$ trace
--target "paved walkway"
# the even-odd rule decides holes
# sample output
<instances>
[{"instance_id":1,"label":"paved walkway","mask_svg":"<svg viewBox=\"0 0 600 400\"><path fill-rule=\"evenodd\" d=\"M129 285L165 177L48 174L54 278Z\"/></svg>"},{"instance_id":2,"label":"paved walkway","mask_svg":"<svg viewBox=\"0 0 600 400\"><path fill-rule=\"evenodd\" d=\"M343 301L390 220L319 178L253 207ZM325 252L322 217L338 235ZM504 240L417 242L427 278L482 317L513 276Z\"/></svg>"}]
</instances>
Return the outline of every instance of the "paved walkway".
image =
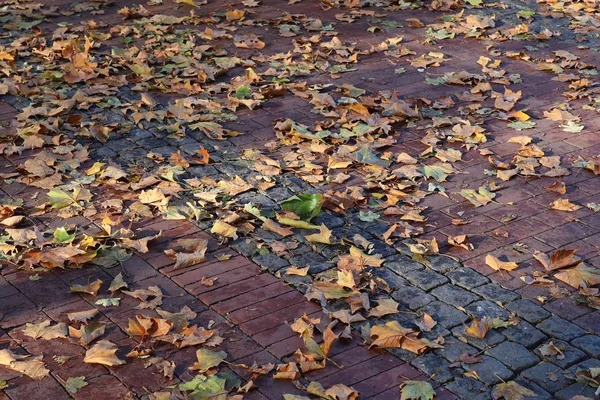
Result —
<instances>
[{"instance_id":1,"label":"paved walkway","mask_svg":"<svg viewBox=\"0 0 600 400\"><path fill-rule=\"evenodd\" d=\"M325 398L398 399L402 382L428 381L439 399L498 399L513 381L525 398L570 399L578 395L594 398L598 383L592 369L600 367L600 184L597 85L598 46L593 18L600 16L598 5L549 11L552 4L523 3L461 9L458 2L433 2L427 6L351 7L354 2L268 1L223 4L180 1L76 3L55 0L38 8L33 2L10 6L0 53L3 70L0 146L0 220L0 399L125 398L207 398L282 399L284 394L306 396L311 381L328 388L341 383L353 390ZM274 371L308 362L297 351L315 352L291 325L304 315L320 344L330 326L338 336L329 350L325 368L293 374L295 379L274 379ZM323 211L309 222L331 232L331 239L306 238L317 229L288 228L280 205L286 198L305 193L324 194ZM411 352L406 345L374 346L373 327L395 322L426 340L425 351ZM85 354L102 340L115 344L123 366L84 362ZM187 347L180 344L190 329L156 340L163 321L178 330L180 322L210 338ZM226 352L226 362L192 369L199 349ZM70 331L46 340L39 324L45 320ZM152 319L141 337L132 333L137 314ZM105 331L88 342L76 336L88 327ZM91 322L71 314L96 309ZM217 377L220 387L203 387L199 382ZM121 276L129 288L108 289ZM375 305L394 304L393 311L378 312ZM261 374L253 364L276 367ZM246 393L242 388L250 379L255 386ZM8 361L7 354L29 356ZM30 378L42 369L43 380ZM72 385L81 376L86 385Z\"/></svg>"}]
</instances>

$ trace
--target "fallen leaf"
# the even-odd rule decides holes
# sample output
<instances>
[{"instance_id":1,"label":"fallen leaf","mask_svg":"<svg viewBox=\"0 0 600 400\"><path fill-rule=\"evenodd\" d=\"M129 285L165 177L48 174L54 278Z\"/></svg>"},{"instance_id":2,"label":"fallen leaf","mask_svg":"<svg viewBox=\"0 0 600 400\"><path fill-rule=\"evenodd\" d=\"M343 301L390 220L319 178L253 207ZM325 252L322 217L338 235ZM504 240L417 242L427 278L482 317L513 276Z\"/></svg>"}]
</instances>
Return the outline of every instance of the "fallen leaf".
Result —
<instances>
[{"instance_id":1,"label":"fallen leaf","mask_svg":"<svg viewBox=\"0 0 600 400\"><path fill-rule=\"evenodd\" d=\"M67 329L67 325L63 323L58 323L52 326L50 320L47 320L37 324L26 323L26 328L21 331L26 335L30 337L34 340L41 338L46 340L50 340L58 338L66 338L68 332Z\"/></svg>"},{"instance_id":2,"label":"fallen leaf","mask_svg":"<svg viewBox=\"0 0 600 400\"><path fill-rule=\"evenodd\" d=\"M502 270L511 271L517 268L518 264L514 262L507 261L503 261L494 256L490 254L488 254L485 259L486 264L496 271Z\"/></svg>"},{"instance_id":3,"label":"fallen leaf","mask_svg":"<svg viewBox=\"0 0 600 400\"><path fill-rule=\"evenodd\" d=\"M86 285L74 285L70 287L70 291L73 293L82 293L89 294L93 296L96 296L103 282L103 281L98 279Z\"/></svg>"},{"instance_id":4,"label":"fallen leaf","mask_svg":"<svg viewBox=\"0 0 600 400\"><path fill-rule=\"evenodd\" d=\"M433 400L435 396L435 392L431 384L425 381L421 381L405 380L400 386L400 400Z\"/></svg>"},{"instance_id":5,"label":"fallen leaf","mask_svg":"<svg viewBox=\"0 0 600 400\"><path fill-rule=\"evenodd\" d=\"M126 363L121 360L115 355L118 350L118 346L111 342L106 340L102 340L86 351L84 362L94 364L101 364L107 366L116 366L121 365Z\"/></svg>"},{"instance_id":6,"label":"fallen leaf","mask_svg":"<svg viewBox=\"0 0 600 400\"><path fill-rule=\"evenodd\" d=\"M531 390L524 387L513 381L503 382L496 385L492 391L492 395L495 400L503 399L506 400L525 400L525 397L536 397L536 393Z\"/></svg>"},{"instance_id":7,"label":"fallen leaf","mask_svg":"<svg viewBox=\"0 0 600 400\"><path fill-rule=\"evenodd\" d=\"M214 367L215 367L222 363L227 358L227 353L223 351L214 351L206 349L198 349L196 352L196 356L197 360L189 369L203 373Z\"/></svg>"}]
</instances>

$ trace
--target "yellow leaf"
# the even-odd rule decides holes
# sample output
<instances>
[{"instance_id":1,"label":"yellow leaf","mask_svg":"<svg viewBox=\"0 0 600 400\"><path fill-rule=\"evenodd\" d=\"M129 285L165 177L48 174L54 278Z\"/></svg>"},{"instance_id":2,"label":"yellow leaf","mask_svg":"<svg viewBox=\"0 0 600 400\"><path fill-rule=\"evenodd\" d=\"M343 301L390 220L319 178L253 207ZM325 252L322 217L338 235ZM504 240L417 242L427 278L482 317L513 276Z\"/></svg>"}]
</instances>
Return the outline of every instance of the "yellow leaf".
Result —
<instances>
[{"instance_id":1,"label":"yellow leaf","mask_svg":"<svg viewBox=\"0 0 600 400\"><path fill-rule=\"evenodd\" d=\"M310 267L306 266L308 267L302 268L290 267L285 270L285 274L287 275L306 276L308 272Z\"/></svg>"},{"instance_id":2,"label":"yellow leaf","mask_svg":"<svg viewBox=\"0 0 600 400\"><path fill-rule=\"evenodd\" d=\"M219 220L216 221L211 229L211 233L215 233L222 236L231 238L234 240L238 239L237 232L237 228L225 222Z\"/></svg>"},{"instance_id":3,"label":"yellow leaf","mask_svg":"<svg viewBox=\"0 0 600 400\"><path fill-rule=\"evenodd\" d=\"M37 324L26 323L26 328L21 331L26 335L30 337L34 340L40 338L47 340L58 338L65 338L67 335L67 325L63 323L59 323L51 326L51 320L47 320Z\"/></svg>"},{"instance_id":4,"label":"yellow leaf","mask_svg":"<svg viewBox=\"0 0 600 400\"><path fill-rule=\"evenodd\" d=\"M86 285L74 285L70 287L70 291L73 293L84 293L89 294L93 296L96 296L103 282L102 280L97 279L97 280Z\"/></svg>"},{"instance_id":5,"label":"yellow leaf","mask_svg":"<svg viewBox=\"0 0 600 400\"><path fill-rule=\"evenodd\" d=\"M490 254L488 254L485 260L486 264L496 271L501 270L511 271L517 268L518 264L514 262L507 261L503 261L494 256Z\"/></svg>"},{"instance_id":6,"label":"yellow leaf","mask_svg":"<svg viewBox=\"0 0 600 400\"><path fill-rule=\"evenodd\" d=\"M394 314L398 313L398 309L399 303L392 299L382 299L377 301L378 305L370 310L368 317L381 317L387 315Z\"/></svg>"},{"instance_id":7,"label":"yellow leaf","mask_svg":"<svg viewBox=\"0 0 600 400\"><path fill-rule=\"evenodd\" d=\"M332 234L330 230L323 224L319 227L320 231L321 232L309 235L305 235L305 237L309 242L313 242L327 244L331 244L331 236Z\"/></svg>"},{"instance_id":8,"label":"yellow leaf","mask_svg":"<svg viewBox=\"0 0 600 400\"><path fill-rule=\"evenodd\" d=\"M559 199L555 201L550 205L551 209L553 209L561 211L573 212L578 210L582 208L581 206L571 203L568 199Z\"/></svg>"},{"instance_id":9,"label":"yellow leaf","mask_svg":"<svg viewBox=\"0 0 600 400\"><path fill-rule=\"evenodd\" d=\"M125 362L119 359L116 355L117 349L118 351L118 346L111 342L106 340L102 340L86 351L86 354L84 360L85 363L97 364L108 366L115 366L125 364Z\"/></svg>"}]
</instances>

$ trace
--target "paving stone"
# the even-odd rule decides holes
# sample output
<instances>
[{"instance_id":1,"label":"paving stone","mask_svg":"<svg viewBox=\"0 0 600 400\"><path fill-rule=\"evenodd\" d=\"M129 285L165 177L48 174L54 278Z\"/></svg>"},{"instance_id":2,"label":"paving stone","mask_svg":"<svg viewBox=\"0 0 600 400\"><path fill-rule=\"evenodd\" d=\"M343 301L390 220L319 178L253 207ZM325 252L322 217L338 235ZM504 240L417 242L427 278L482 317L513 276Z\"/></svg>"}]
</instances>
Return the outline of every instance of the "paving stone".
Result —
<instances>
[{"instance_id":1,"label":"paving stone","mask_svg":"<svg viewBox=\"0 0 600 400\"><path fill-rule=\"evenodd\" d=\"M510 380L514 374L499 361L491 357L483 355L479 357L482 362L470 364L462 363L463 367L468 371L475 371L481 380L483 382L489 385L504 381Z\"/></svg>"},{"instance_id":2,"label":"paving stone","mask_svg":"<svg viewBox=\"0 0 600 400\"><path fill-rule=\"evenodd\" d=\"M307 266L322 264L328 261L322 256L313 252L307 253L292 257L288 260L291 265L296 267L303 268Z\"/></svg>"},{"instance_id":3,"label":"paving stone","mask_svg":"<svg viewBox=\"0 0 600 400\"><path fill-rule=\"evenodd\" d=\"M318 225L325 224L330 230L341 227L345 224L345 220L330 213L326 212L322 212L314 218L311 223Z\"/></svg>"},{"instance_id":4,"label":"paving stone","mask_svg":"<svg viewBox=\"0 0 600 400\"><path fill-rule=\"evenodd\" d=\"M459 376L460 372L455 369L454 370L450 367L450 363L439 355L429 352L414 359L411 364L436 381L440 383L445 383L455 378L455 376Z\"/></svg>"},{"instance_id":5,"label":"paving stone","mask_svg":"<svg viewBox=\"0 0 600 400\"><path fill-rule=\"evenodd\" d=\"M545 362L539 364L522 372L521 375L524 378L534 382L545 390L551 393L554 393L568 386L570 382L564 375L563 370L552 364Z\"/></svg>"},{"instance_id":6,"label":"paving stone","mask_svg":"<svg viewBox=\"0 0 600 400\"><path fill-rule=\"evenodd\" d=\"M485 317L490 318L499 318L504 320L508 320L509 316L508 312L489 300L483 300L470 304L467 308L466 306L466 311L471 315L479 319L481 319Z\"/></svg>"},{"instance_id":7,"label":"paving stone","mask_svg":"<svg viewBox=\"0 0 600 400\"><path fill-rule=\"evenodd\" d=\"M267 253L253 258L253 261L257 263L260 266L269 270L273 272L280 270L280 269L289 265L287 261L273 253Z\"/></svg>"},{"instance_id":8,"label":"paving stone","mask_svg":"<svg viewBox=\"0 0 600 400\"><path fill-rule=\"evenodd\" d=\"M600 358L600 337L593 335L586 335L572 340L571 344L575 346L584 351L591 356L596 358Z\"/></svg>"},{"instance_id":9,"label":"paving stone","mask_svg":"<svg viewBox=\"0 0 600 400\"><path fill-rule=\"evenodd\" d=\"M388 268L397 274L402 276L407 273L412 271L419 270L423 270L424 268L423 264L418 263L403 255L396 255L387 258L383 265L384 267Z\"/></svg>"},{"instance_id":10,"label":"paving stone","mask_svg":"<svg viewBox=\"0 0 600 400\"><path fill-rule=\"evenodd\" d=\"M568 368L567 371L568 373L573 374L578 370L588 370L591 368L600 368L600 360L591 358L589 358L582 361Z\"/></svg>"},{"instance_id":11,"label":"paving stone","mask_svg":"<svg viewBox=\"0 0 600 400\"><path fill-rule=\"evenodd\" d=\"M399 288L391 294L391 297L402 304L406 304L411 310L416 310L430 303L436 299L424 291L418 288L411 286L405 286Z\"/></svg>"},{"instance_id":12,"label":"paving stone","mask_svg":"<svg viewBox=\"0 0 600 400\"><path fill-rule=\"evenodd\" d=\"M573 324L566 320L556 316L552 316L536 326L539 329L543 332L552 337L564 340L569 341L578 337L585 335L586 332L575 324Z\"/></svg>"},{"instance_id":13,"label":"paving stone","mask_svg":"<svg viewBox=\"0 0 600 400\"><path fill-rule=\"evenodd\" d=\"M495 346L501 343L507 339L504 336L495 330L490 330L483 339L464 334L465 326L459 326L451 330L452 334L459 339L464 341L470 345L477 348L477 349L482 350Z\"/></svg>"},{"instance_id":14,"label":"paving stone","mask_svg":"<svg viewBox=\"0 0 600 400\"><path fill-rule=\"evenodd\" d=\"M453 337L449 337L445 339L444 346L442 349L436 349L435 352L443 357L451 363L453 363L459 360L462 354L474 355L480 352L479 350Z\"/></svg>"},{"instance_id":15,"label":"paving stone","mask_svg":"<svg viewBox=\"0 0 600 400\"><path fill-rule=\"evenodd\" d=\"M521 321L516 325L512 325L506 328L500 329L500 332L509 339L522 345L528 348L531 348L537 345L546 339L547 339L547 336L526 321Z\"/></svg>"},{"instance_id":16,"label":"paving stone","mask_svg":"<svg viewBox=\"0 0 600 400\"><path fill-rule=\"evenodd\" d=\"M403 278L386 268L377 268L372 271L373 276L383 279L389 286L393 290L403 287L405 287L410 284Z\"/></svg>"},{"instance_id":17,"label":"paving stone","mask_svg":"<svg viewBox=\"0 0 600 400\"><path fill-rule=\"evenodd\" d=\"M406 279L412 284L426 291L428 291L449 281L445 276L430 270L414 270L401 275Z\"/></svg>"},{"instance_id":18,"label":"paving stone","mask_svg":"<svg viewBox=\"0 0 600 400\"><path fill-rule=\"evenodd\" d=\"M435 271L440 273L445 274L460 267L461 267L461 263L450 258L445 256L440 255L438 256L433 256L426 258L429 262L429 267Z\"/></svg>"},{"instance_id":19,"label":"paving stone","mask_svg":"<svg viewBox=\"0 0 600 400\"><path fill-rule=\"evenodd\" d=\"M561 368L565 369L576 363L580 361L587 355L582 351L563 341L557 340L556 339L551 341L554 345L562 351L562 356L560 355L543 356L540 350L541 346L535 349L535 352L546 361L555 364Z\"/></svg>"},{"instance_id":20,"label":"paving stone","mask_svg":"<svg viewBox=\"0 0 600 400\"><path fill-rule=\"evenodd\" d=\"M489 387L488 389L485 384L476 380L468 378L458 378L445 386L448 390L457 395L462 400L488 400L492 398Z\"/></svg>"},{"instance_id":21,"label":"paving stone","mask_svg":"<svg viewBox=\"0 0 600 400\"><path fill-rule=\"evenodd\" d=\"M450 305L437 301L433 301L420 310L428 314L443 327L450 329L463 323L468 320L468 316L463 312Z\"/></svg>"},{"instance_id":22,"label":"paving stone","mask_svg":"<svg viewBox=\"0 0 600 400\"><path fill-rule=\"evenodd\" d=\"M441 301L455 306L465 307L469 304L479 299L478 297L467 291L451 284L446 284L433 289L430 293Z\"/></svg>"},{"instance_id":23,"label":"paving stone","mask_svg":"<svg viewBox=\"0 0 600 400\"><path fill-rule=\"evenodd\" d=\"M520 317L531 323L535 324L540 322L549 317L551 314L540 306L532 301L527 299L521 299L510 303L506 305L506 308Z\"/></svg>"},{"instance_id":24,"label":"paving stone","mask_svg":"<svg viewBox=\"0 0 600 400\"><path fill-rule=\"evenodd\" d=\"M503 304L507 303L512 302L520 298L519 294L513 291L503 288L497 284L488 284L473 289L473 292L479 295L485 299Z\"/></svg>"},{"instance_id":25,"label":"paving stone","mask_svg":"<svg viewBox=\"0 0 600 400\"><path fill-rule=\"evenodd\" d=\"M528 367L530 367L536 364L540 361L538 357L523 346L514 342L506 341L486 351L486 354L491 356L502 362L513 371L519 371Z\"/></svg>"},{"instance_id":26,"label":"paving stone","mask_svg":"<svg viewBox=\"0 0 600 400\"><path fill-rule=\"evenodd\" d=\"M555 393L555 398L559 400L569 400L573 399L577 396L583 396L580 398L586 398L593 399L595 396L595 392L596 388L580 383L575 383Z\"/></svg>"},{"instance_id":27,"label":"paving stone","mask_svg":"<svg viewBox=\"0 0 600 400\"><path fill-rule=\"evenodd\" d=\"M489 283L489 279L483 275L474 270L470 268L461 267L453 270L445 274L449 278L452 283L469 290ZM473 292L477 293L476 291Z\"/></svg>"}]
</instances>

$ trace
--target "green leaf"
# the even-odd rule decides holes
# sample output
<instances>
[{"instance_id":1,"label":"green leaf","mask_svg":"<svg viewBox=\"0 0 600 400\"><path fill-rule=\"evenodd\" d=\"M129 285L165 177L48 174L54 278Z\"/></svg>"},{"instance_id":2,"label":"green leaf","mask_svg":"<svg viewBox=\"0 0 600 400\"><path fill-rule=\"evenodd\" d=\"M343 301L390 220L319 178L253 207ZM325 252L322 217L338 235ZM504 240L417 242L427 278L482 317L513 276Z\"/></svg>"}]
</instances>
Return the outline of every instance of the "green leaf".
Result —
<instances>
[{"instance_id":1,"label":"green leaf","mask_svg":"<svg viewBox=\"0 0 600 400\"><path fill-rule=\"evenodd\" d=\"M435 392L431 384L427 382L423 381L404 381L400 386L401 393L400 400L430 400L434 399Z\"/></svg>"},{"instance_id":2,"label":"green leaf","mask_svg":"<svg viewBox=\"0 0 600 400\"><path fill-rule=\"evenodd\" d=\"M78 376L80 377L72 377L68 378L65 384L65 389L70 393L74 394L78 392L79 390L88 385L88 383L84 380L87 379L83 376Z\"/></svg>"},{"instance_id":3,"label":"green leaf","mask_svg":"<svg viewBox=\"0 0 600 400\"><path fill-rule=\"evenodd\" d=\"M55 229L53 233L53 242L58 243L68 243L72 242L75 238L75 233L71 234L69 234L67 230L63 227L60 227Z\"/></svg>"},{"instance_id":4,"label":"green leaf","mask_svg":"<svg viewBox=\"0 0 600 400\"><path fill-rule=\"evenodd\" d=\"M280 205L283 209L294 213L304 220L309 221L320 213L324 199L322 195L318 194L298 194L300 195L295 195L281 202Z\"/></svg>"},{"instance_id":5,"label":"green leaf","mask_svg":"<svg viewBox=\"0 0 600 400\"><path fill-rule=\"evenodd\" d=\"M291 226L296 228L305 229L320 229L320 226L315 225L305 221L300 220L296 220L289 218L282 217L278 217L277 219L279 223L284 225Z\"/></svg>"},{"instance_id":6,"label":"green leaf","mask_svg":"<svg viewBox=\"0 0 600 400\"><path fill-rule=\"evenodd\" d=\"M246 203L244 206L244 211L254 216L262 221L266 221L267 219L266 217L262 216L260 210L256 207L251 204L253 203Z\"/></svg>"},{"instance_id":7,"label":"green leaf","mask_svg":"<svg viewBox=\"0 0 600 400\"><path fill-rule=\"evenodd\" d=\"M477 192L471 189L466 189L461 191L460 194L474 205L477 207L484 206L490 202L494 199L496 195L488 190L488 189L484 187L480 187Z\"/></svg>"},{"instance_id":8,"label":"green leaf","mask_svg":"<svg viewBox=\"0 0 600 400\"><path fill-rule=\"evenodd\" d=\"M371 211L363 212L364 211L359 211L359 219L364 222L372 222L380 218L380 215Z\"/></svg>"},{"instance_id":9,"label":"green leaf","mask_svg":"<svg viewBox=\"0 0 600 400\"><path fill-rule=\"evenodd\" d=\"M194 399L205 399L218 400L225 399L227 392L225 389L226 379L221 378L216 375L213 375L209 377L203 375L199 375L190 381L179 384L179 390L183 391L190 392L189 398Z\"/></svg>"},{"instance_id":10,"label":"green leaf","mask_svg":"<svg viewBox=\"0 0 600 400\"><path fill-rule=\"evenodd\" d=\"M121 298L107 298L103 299L98 299L94 304L99 305L104 307L108 307L115 306L113 307L119 306L119 305Z\"/></svg>"},{"instance_id":11,"label":"green leaf","mask_svg":"<svg viewBox=\"0 0 600 400\"><path fill-rule=\"evenodd\" d=\"M375 165L383 167L388 167L392 162L388 160L383 160L378 157L367 147L362 147L362 148L353 153L353 154L358 162L365 164Z\"/></svg>"},{"instance_id":12,"label":"green leaf","mask_svg":"<svg viewBox=\"0 0 600 400\"><path fill-rule=\"evenodd\" d=\"M448 170L444 168L437 165L425 165L422 169L423 174L428 178L432 178L436 180L437 182L441 182L445 181L448 176L447 171Z\"/></svg>"},{"instance_id":13,"label":"green leaf","mask_svg":"<svg viewBox=\"0 0 600 400\"><path fill-rule=\"evenodd\" d=\"M529 121L515 121L508 124L508 127L512 128L519 131L533 128L536 124L535 122L531 121L527 120Z\"/></svg>"},{"instance_id":14,"label":"green leaf","mask_svg":"<svg viewBox=\"0 0 600 400\"><path fill-rule=\"evenodd\" d=\"M251 97L252 93L251 89L244 85L239 85L236 89L232 96L239 99L245 99Z\"/></svg>"},{"instance_id":15,"label":"green leaf","mask_svg":"<svg viewBox=\"0 0 600 400\"><path fill-rule=\"evenodd\" d=\"M132 255L125 250L117 247L114 247L109 249L102 249L99 253L97 258L92 261L95 264L106 268L110 268L121 264L129 259Z\"/></svg>"},{"instance_id":16,"label":"green leaf","mask_svg":"<svg viewBox=\"0 0 600 400\"><path fill-rule=\"evenodd\" d=\"M197 360L190 369L199 371L204 372L212 368L217 366L223 362L227 356L227 353L223 351L214 351L207 349L202 348L198 350L197 349L196 354Z\"/></svg>"},{"instance_id":17,"label":"green leaf","mask_svg":"<svg viewBox=\"0 0 600 400\"><path fill-rule=\"evenodd\" d=\"M76 187L69 193L59 189L49 191L47 195L52 208L59 209L74 205L81 207L80 202L88 201L91 200L91 193L89 190L80 188L81 187Z\"/></svg>"}]
</instances>

